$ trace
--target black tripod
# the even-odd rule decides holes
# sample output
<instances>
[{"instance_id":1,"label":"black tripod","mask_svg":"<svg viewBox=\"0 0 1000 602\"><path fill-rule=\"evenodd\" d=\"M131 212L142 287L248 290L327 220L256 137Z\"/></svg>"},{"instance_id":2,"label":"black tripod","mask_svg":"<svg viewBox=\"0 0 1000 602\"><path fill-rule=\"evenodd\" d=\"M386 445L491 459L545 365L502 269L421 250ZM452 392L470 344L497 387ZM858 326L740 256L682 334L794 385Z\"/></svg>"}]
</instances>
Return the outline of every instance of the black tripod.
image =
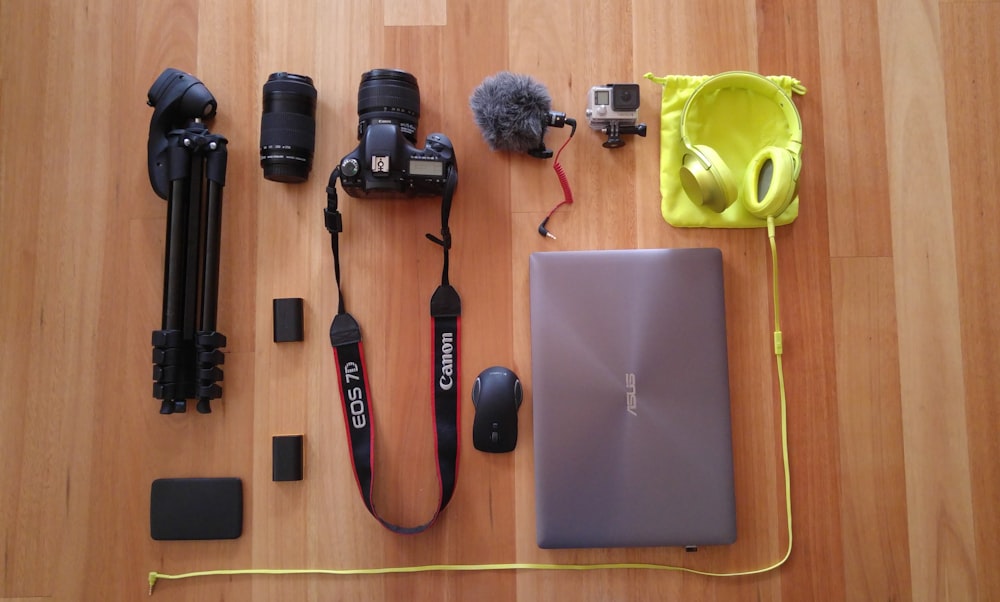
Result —
<instances>
[{"instance_id":1,"label":"black tripod","mask_svg":"<svg viewBox=\"0 0 1000 602\"><path fill-rule=\"evenodd\" d=\"M197 410L201 413L211 413L210 399L221 398L223 373L219 366L224 363L225 336L216 330L223 189L227 162L227 139L209 131L201 121L215 116L217 105L211 94L197 78L175 69L166 69L149 90L148 103L155 108L150 127L148 154L150 181L157 194L168 201L162 316L161 329L152 332L154 397L161 400L160 414L185 413L188 399L198 399Z\"/></svg>"}]
</instances>

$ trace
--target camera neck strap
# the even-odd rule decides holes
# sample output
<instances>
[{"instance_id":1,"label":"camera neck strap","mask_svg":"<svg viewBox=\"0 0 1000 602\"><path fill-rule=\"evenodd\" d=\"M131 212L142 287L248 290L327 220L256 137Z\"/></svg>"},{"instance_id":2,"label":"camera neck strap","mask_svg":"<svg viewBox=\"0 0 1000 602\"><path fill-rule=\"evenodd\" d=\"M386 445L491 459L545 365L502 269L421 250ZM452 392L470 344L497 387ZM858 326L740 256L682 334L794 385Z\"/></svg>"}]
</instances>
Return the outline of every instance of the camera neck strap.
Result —
<instances>
[{"instance_id":1,"label":"camera neck strap","mask_svg":"<svg viewBox=\"0 0 1000 602\"><path fill-rule=\"evenodd\" d=\"M388 530L402 534L418 534L433 525L452 497L456 485L459 454L459 377L461 301L457 291L450 286L448 277L451 237L448 225L453 194L457 185L457 170L451 166L442 198L441 238L428 234L428 238L443 248L442 282L432 296L430 304L433 342L433 410L440 496L438 508L428 521L418 526L402 527L387 521L377 513L372 498L374 475L374 437L372 401L364 357L360 325L346 310L341 281L339 235L342 230L342 216L338 209L336 182L339 176L339 167L332 172L327 190L327 206L324 212L326 229L331 233L331 243L338 294L338 312L331 325L330 336L338 371L340 392L355 478L366 508Z\"/></svg>"}]
</instances>

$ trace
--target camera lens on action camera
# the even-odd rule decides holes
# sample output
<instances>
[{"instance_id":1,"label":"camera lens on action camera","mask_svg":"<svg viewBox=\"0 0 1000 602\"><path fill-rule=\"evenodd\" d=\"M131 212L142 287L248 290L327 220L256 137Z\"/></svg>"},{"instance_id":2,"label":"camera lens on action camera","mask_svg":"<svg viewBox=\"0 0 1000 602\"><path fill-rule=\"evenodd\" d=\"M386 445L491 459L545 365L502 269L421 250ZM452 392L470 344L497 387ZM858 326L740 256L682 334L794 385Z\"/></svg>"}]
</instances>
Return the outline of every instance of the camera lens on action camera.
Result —
<instances>
[{"instance_id":1,"label":"camera lens on action camera","mask_svg":"<svg viewBox=\"0 0 1000 602\"><path fill-rule=\"evenodd\" d=\"M613 109L616 111L630 111L638 109L639 105L639 88L637 84L617 84L613 86L614 96Z\"/></svg>"},{"instance_id":2,"label":"camera lens on action camera","mask_svg":"<svg viewBox=\"0 0 1000 602\"><path fill-rule=\"evenodd\" d=\"M265 178L274 181L293 183L305 182L311 169L315 144L315 115L317 100L317 92L310 77L291 73L280 72L271 74L263 87L263 107L260 137L260 159Z\"/></svg>"}]
</instances>

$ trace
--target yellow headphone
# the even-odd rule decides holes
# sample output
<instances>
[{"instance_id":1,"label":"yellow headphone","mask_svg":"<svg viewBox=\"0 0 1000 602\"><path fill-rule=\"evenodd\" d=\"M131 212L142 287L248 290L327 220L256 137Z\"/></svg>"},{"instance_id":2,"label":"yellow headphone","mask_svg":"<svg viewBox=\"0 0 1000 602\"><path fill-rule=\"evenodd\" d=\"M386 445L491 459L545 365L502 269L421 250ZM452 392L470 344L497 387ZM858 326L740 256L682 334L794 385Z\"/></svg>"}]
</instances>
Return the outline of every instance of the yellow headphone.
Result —
<instances>
[{"instance_id":1,"label":"yellow headphone","mask_svg":"<svg viewBox=\"0 0 1000 602\"><path fill-rule=\"evenodd\" d=\"M684 105L680 122L681 139L686 151L680 172L680 180L685 193L696 204L721 213L738 199L747 212L760 219L775 218L783 212L795 198L801 165L802 125L798 112L792 101L780 87L764 77L752 72L733 71L723 73L707 79L693 92ZM700 98L727 87L748 90L773 101L781 110L787 122L790 135L785 147L769 146L762 149L750 160L738 190L734 175L716 150L708 146L693 144L687 130L687 119L689 111Z\"/></svg>"}]
</instances>

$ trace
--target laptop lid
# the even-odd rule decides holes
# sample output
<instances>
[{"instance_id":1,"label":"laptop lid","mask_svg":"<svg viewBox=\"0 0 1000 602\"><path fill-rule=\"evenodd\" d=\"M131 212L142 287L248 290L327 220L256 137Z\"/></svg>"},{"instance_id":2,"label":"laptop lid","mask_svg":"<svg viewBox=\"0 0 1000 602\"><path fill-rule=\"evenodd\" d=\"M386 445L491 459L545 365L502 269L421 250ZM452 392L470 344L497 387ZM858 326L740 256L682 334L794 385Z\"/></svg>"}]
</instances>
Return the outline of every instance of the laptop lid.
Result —
<instances>
[{"instance_id":1,"label":"laptop lid","mask_svg":"<svg viewBox=\"0 0 1000 602\"><path fill-rule=\"evenodd\" d=\"M530 304L534 454L536 489L537 541L541 548L566 548L712 545L734 543L736 534L728 369L721 251L715 249L644 249L533 253L530 258Z\"/></svg>"}]
</instances>

